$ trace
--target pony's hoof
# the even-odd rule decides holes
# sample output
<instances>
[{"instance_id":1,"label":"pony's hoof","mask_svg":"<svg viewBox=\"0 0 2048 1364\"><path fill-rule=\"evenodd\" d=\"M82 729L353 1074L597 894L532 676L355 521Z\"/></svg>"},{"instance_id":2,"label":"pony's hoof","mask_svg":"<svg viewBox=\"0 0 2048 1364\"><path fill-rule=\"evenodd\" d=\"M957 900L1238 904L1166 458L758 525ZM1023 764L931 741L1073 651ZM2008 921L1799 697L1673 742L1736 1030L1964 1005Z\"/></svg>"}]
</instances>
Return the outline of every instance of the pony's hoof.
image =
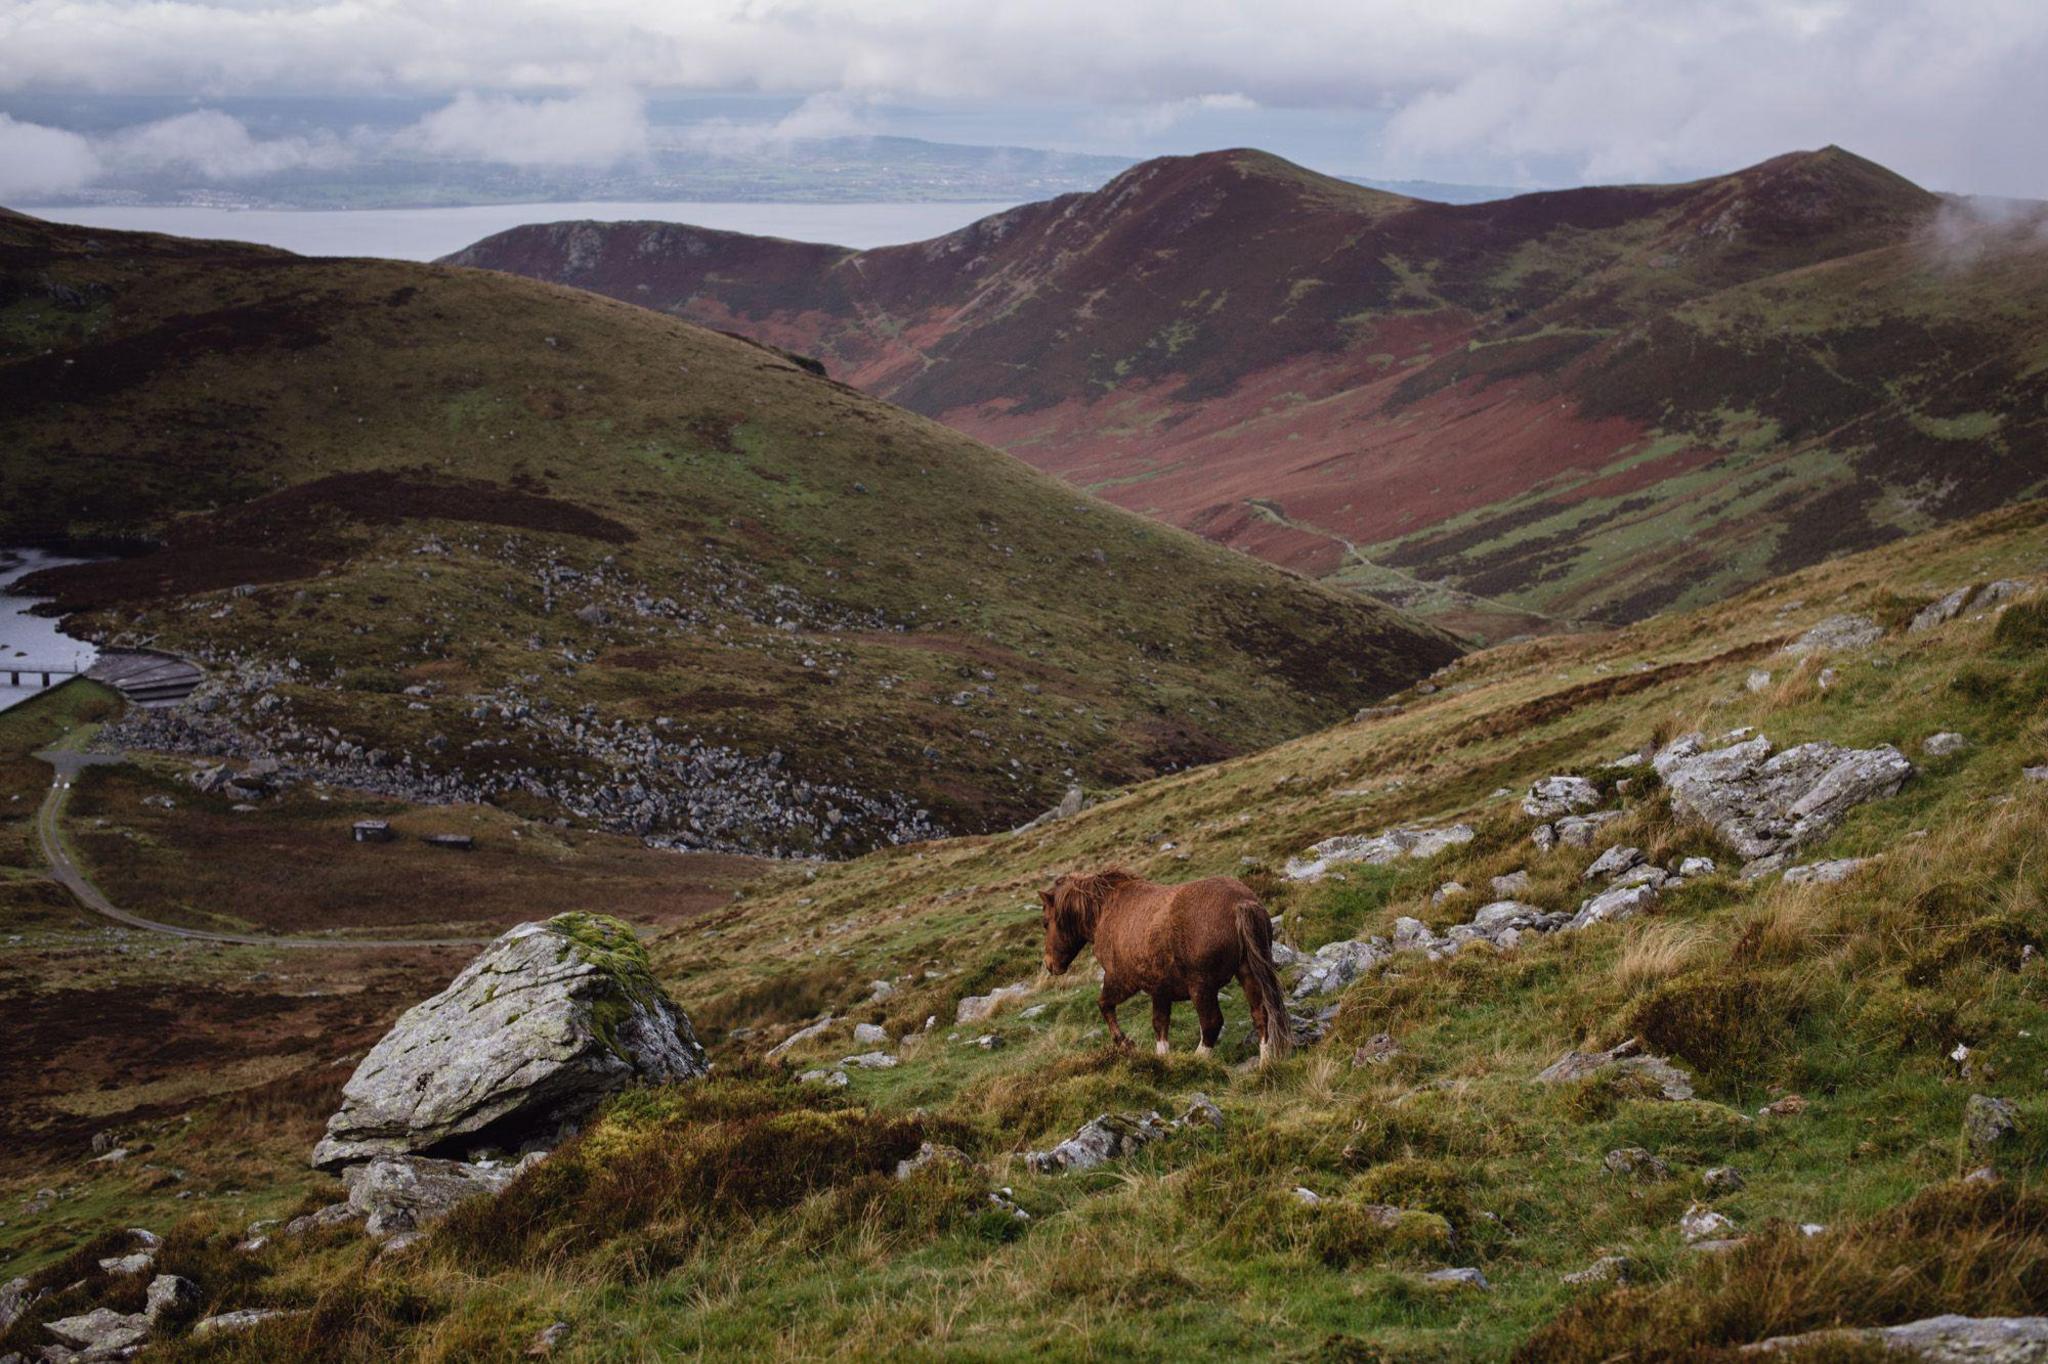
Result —
<instances>
[{"instance_id":1,"label":"pony's hoof","mask_svg":"<svg viewBox=\"0 0 2048 1364\"><path fill-rule=\"evenodd\" d=\"M1170 1050L1169 1043L1164 1040L1160 1040L1155 1043L1155 1054L1160 1057L1164 1057L1168 1055Z\"/></svg>"}]
</instances>

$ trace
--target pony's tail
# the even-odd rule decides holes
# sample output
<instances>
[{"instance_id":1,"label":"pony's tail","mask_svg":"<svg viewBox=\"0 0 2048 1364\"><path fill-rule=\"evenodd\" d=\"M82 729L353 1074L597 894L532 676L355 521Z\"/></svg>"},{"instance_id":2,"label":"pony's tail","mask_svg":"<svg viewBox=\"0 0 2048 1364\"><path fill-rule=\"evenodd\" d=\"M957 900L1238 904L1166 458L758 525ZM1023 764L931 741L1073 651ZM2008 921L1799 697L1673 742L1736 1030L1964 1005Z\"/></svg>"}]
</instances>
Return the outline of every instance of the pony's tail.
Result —
<instances>
[{"instance_id":1,"label":"pony's tail","mask_svg":"<svg viewBox=\"0 0 2048 1364\"><path fill-rule=\"evenodd\" d=\"M1245 900L1235 907L1236 924L1247 980L1257 995L1265 1021L1264 1034L1261 1038L1261 1060L1278 1059L1290 1053L1293 1044L1291 1024L1271 954L1271 922L1257 901Z\"/></svg>"}]
</instances>

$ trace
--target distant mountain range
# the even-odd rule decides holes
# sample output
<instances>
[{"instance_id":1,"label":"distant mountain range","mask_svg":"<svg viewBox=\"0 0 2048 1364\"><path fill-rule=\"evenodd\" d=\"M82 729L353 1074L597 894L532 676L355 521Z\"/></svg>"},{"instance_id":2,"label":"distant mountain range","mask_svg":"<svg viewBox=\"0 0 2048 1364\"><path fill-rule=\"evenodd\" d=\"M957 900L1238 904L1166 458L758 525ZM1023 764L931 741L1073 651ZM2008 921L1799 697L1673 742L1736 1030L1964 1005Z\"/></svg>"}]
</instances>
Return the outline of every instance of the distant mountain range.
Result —
<instances>
[{"instance_id":1,"label":"distant mountain range","mask_svg":"<svg viewBox=\"0 0 2048 1364\"><path fill-rule=\"evenodd\" d=\"M995 443L1116 502L1493 637L1569 619L1621 620L1716 597L1794 567L2048 489L2048 220L2038 204L1981 213L1832 146L1689 184L1575 189L1455 206L1367 188L1246 149L1144 162L1101 188L1019 207L930 242L860 252L651 223L534 225L491 237L449 259L584 287L821 357L835 376Z\"/></svg>"}]
</instances>

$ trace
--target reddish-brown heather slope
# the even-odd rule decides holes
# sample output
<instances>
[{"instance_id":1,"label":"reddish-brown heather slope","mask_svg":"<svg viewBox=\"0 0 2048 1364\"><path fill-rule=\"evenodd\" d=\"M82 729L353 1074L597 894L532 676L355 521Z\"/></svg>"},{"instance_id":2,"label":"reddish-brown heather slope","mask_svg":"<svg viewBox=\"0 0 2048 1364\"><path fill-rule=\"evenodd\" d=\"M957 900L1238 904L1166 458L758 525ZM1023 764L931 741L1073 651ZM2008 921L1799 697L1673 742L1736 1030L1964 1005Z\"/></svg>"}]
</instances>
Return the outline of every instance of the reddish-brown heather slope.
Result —
<instances>
[{"instance_id":1,"label":"reddish-brown heather slope","mask_svg":"<svg viewBox=\"0 0 2048 1364\"><path fill-rule=\"evenodd\" d=\"M822 357L835 376L948 422L1119 502L1289 565L1497 630L1547 616L1627 618L2042 489L2048 467L2048 234L2006 230L1994 250L1947 251L1954 208L1883 168L1833 147L1693 184L1569 190L1456 207L1408 199L1325 178L1256 151L1149 161L1097 191L1024 206L928 242L858 252L656 224L554 224L501 233L452 259L576 284ZM1414 580L1462 590L1418 595Z\"/></svg>"}]
</instances>

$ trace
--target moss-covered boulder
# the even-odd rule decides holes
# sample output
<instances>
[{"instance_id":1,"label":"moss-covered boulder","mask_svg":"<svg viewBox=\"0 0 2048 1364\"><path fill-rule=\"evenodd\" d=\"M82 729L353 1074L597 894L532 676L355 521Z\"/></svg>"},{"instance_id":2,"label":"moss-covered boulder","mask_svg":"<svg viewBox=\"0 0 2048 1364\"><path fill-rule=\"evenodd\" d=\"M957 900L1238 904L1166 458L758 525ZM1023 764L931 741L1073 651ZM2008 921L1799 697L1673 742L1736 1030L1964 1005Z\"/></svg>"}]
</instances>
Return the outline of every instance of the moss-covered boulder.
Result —
<instances>
[{"instance_id":1,"label":"moss-covered boulder","mask_svg":"<svg viewBox=\"0 0 2048 1364\"><path fill-rule=\"evenodd\" d=\"M610 917L573 913L513 928L491 943L445 990L407 1011L355 1070L312 1163L329 1169L400 1152L451 1155L490 1145L509 1149L548 1143L612 1092L635 1083L669 1083L701 1076L709 1069L688 1019L654 980L645 951L626 925Z\"/></svg>"}]
</instances>

